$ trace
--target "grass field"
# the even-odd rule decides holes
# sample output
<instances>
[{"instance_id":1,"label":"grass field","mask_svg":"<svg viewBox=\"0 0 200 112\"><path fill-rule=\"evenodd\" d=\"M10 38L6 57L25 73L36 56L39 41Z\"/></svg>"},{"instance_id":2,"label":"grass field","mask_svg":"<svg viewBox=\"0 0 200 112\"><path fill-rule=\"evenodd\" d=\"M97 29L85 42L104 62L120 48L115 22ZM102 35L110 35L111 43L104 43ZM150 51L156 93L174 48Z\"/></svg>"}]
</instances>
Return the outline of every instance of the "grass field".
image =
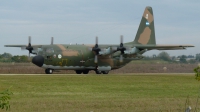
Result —
<instances>
[{"instance_id":1,"label":"grass field","mask_svg":"<svg viewBox=\"0 0 200 112\"><path fill-rule=\"evenodd\" d=\"M194 74L123 74L95 75L94 74L88 75L58 75L55 74L51 75L0 75L0 91L1 91L12 86L11 91L15 94L11 96L11 112L30 112L34 111L43 112L107 112L154 112L158 111L165 112L184 112L186 100L189 95L189 101L187 105L192 107L192 111L195 111L195 106L199 112L200 110L200 101L196 104L197 100L200 90L200 82L196 81Z\"/></svg>"}]
</instances>

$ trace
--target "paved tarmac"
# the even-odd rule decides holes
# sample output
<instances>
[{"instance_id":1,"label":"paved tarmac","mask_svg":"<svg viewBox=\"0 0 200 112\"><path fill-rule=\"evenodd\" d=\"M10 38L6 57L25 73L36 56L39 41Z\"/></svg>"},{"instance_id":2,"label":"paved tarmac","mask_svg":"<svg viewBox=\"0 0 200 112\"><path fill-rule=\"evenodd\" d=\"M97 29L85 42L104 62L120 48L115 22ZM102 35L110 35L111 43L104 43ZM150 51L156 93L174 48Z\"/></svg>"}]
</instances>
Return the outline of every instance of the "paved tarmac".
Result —
<instances>
[{"instance_id":1,"label":"paved tarmac","mask_svg":"<svg viewBox=\"0 0 200 112\"><path fill-rule=\"evenodd\" d=\"M100 75L195 75L195 73L123 73L119 74L121 73L117 74L109 73L111 74L97 74ZM1 75L98 75L96 74L0 74Z\"/></svg>"}]
</instances>

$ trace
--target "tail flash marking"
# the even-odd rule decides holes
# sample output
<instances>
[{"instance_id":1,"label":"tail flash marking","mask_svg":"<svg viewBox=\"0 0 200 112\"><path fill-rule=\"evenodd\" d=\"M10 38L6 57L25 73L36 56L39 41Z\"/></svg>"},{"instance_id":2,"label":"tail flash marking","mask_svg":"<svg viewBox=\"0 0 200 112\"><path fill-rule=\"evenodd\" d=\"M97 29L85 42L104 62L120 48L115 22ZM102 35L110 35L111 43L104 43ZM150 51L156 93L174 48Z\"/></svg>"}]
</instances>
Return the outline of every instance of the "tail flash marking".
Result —
<instances>
[{"instance_id":1,"label":"tail flash marking","mask_svg":"<svg viewBox=\"0 0 200 112\"><path fill-rule=\"evenodd\" d=\"M154 20L153 17L153 16L149 11L147 7L144 12L143 17L147 19L146 20L150 23Z\"/></svg>"}]
</instances>

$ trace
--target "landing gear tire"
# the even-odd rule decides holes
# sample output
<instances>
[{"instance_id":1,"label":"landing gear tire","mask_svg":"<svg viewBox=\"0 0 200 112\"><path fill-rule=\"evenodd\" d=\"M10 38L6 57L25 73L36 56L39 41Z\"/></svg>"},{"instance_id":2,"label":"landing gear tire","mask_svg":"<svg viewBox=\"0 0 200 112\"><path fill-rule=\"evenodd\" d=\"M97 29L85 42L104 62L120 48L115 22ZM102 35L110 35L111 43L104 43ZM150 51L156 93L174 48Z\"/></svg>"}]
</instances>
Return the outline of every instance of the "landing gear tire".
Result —
<instances>
[{"instance_id":1,"label":"landing gear tire","mask_svg":"<svg viewBox=\"0 0 200 112\"><path fill-rule=\"evenodd\" d=\"M76 70L76 74L80 74L84 71L81 70Z\"/></svg>"},{"instance_id":2,"label":"landing gear tire","mask_svg":"<svg viewBox=\"0 0 200 112\"><path fill-rule=\"evenodd\" d=\"M96 72L95 70L96 74L101 74L101 71L96 70Z\"/></svg>"},{"instance_id":3,"label":"landing gear tire","mask_svg":"<svg viewBox=\"0 0 200 112\"><path fill-rule=\"evenodd\" d=\"M83 74L88 74L89 72L89 70L83 70Z\"/></svg>"},{"instance_id":4,"label":"landing gear tire","mask_svg":"<svg viewBox=\"0 0 200 112\"><path fill-rule=\"evenodd\" d=\"M53 70L49 68L45 70L45 73L48 74L52 74L53 72Z\"/></svg>"},{"instance_id":5,"label":"landing gear tire","mask_svg":"<svg viewBox=\"0 0 200 112\"><path fill-rule=\"evenodd\" d=\"M108 71L102 71L103 74L108 74L110 72Z\"/></svg>"}]
</instances>

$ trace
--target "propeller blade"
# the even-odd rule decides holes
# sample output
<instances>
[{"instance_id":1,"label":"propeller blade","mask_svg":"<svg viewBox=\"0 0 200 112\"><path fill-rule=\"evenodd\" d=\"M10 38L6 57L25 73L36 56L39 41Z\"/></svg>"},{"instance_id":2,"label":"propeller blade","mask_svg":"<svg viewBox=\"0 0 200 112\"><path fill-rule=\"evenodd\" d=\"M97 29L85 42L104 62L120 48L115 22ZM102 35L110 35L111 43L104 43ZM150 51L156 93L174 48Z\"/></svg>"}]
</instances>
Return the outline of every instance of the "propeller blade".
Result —
<instances>
[{"instance_id":1,"label":"propeller blade","mask_svg":"<svg viewBox=\"0 0 200 112\"><path fill-rule=\"evenodd\" d=\"M30 53L29 51L29 55L28 58L30 62Z\"/></svg>"},{"instance_id":2,"label":"propeller blade","mask_svg":"<svg viewBox=\"0 0 200 112\"><path fill-rule=\"evenodd\" d=\"M124 56L120 55L120 62L123 62L123 57Z\"/></svg>"},{"instance_id":3,"label":"propeller blade","mask_svg":"<svg viewBox=\"0 0 200 112\"><path fill-rule=\"evenodd\" d=\"M26 50L28 50L30 54L31 52L32 54L33 47L31 45L31 37L29 36L28 42L29 42L27 47L26 45Z\"/></svg>"},{"instance_id":4,"label":"propeller blade","mask_svg":"<svg viewBox=\"0 0 200 112\"><path fill-rule=\"evenodd\" d=\"M101 50L98 46L98 37L96 37L96 43L94 47L93 46L92 51L95 51L96 54L99 54L99 50L100 52Z\"/></svg>"},{"instance_id":5,"label":"propeller blade","mask_svg":"<svg viewBox=\"0 0 200 112\"><path fill-rule=\"evenodd\" d=\"M98 46L98 37L96 37L96 43L94 47L93 46L92 51L95 51L95 54L94 63L97 63L98 61L99 50L100 52L101 50Z\"/></svg>"},{"instance_id":6,"label":"propeller blade","mask_svg":"<svg viewBox=\"0 0 200 112\"><path fill-rule=\"evenodd\" d=\"M120 41L120 47L124 48L123 47L123 36L121 34Z\"/></svg>"},{"instance_id":7,"label":"propeller blade","mask_svg":"<svg viewBox=\"0 0 200 112\"><path fill-rule=\"evenodd\" d=\"M117 47L117 51L121 51L121 54L124 54L124 52L126 49L123 45L123 36L121 34L120 41L121 42L119 47Z\"/></svg>"},{"instance_id":8,"label":"propeller blade","mask_svg":"<svg viewBox=\"0 0 200 112\"><path fill-rule=\"evenodd\" d=\"M29 36L28 44L29 42L31 45L31 36Z\"/></svg>"},{"instance_id":9,"label":"propeller blade","mask_svg":"<svg viewBox=\"0 0 200 112\"><path fill-rule=\"evenodd\" d=\"M121 43L123 43L123 35L121 35L120 40Z\"/></svg>"},{"instance_id":10,"label":"propeller blade","mask_svg":"<svg viewBox=\"0 0 200 112\"><path fill-rule=\"evenodd\" d=\"M98 46L98 37L96 37L96 43Z\"/></svg>"},{"instance_id":11,"label":"propeller blade","mask_svg":"<svg viewBox=\"0 0 200 112\"><path fill-rule=\"evenodd\" d=\"M51 45L53 45L54 38L52 36L51 39Z\"/></svg>"},{"instance_id":12,"label":"propeller blade","mask_svg":"<svg viewBox=\"0 0 200 112\"><path fill-rule=\"evenodd\" d=\"M97 63L98 61L98 57L99 56L95 55L95 59L94 62Z\"/></svg>"}]
</instances>

